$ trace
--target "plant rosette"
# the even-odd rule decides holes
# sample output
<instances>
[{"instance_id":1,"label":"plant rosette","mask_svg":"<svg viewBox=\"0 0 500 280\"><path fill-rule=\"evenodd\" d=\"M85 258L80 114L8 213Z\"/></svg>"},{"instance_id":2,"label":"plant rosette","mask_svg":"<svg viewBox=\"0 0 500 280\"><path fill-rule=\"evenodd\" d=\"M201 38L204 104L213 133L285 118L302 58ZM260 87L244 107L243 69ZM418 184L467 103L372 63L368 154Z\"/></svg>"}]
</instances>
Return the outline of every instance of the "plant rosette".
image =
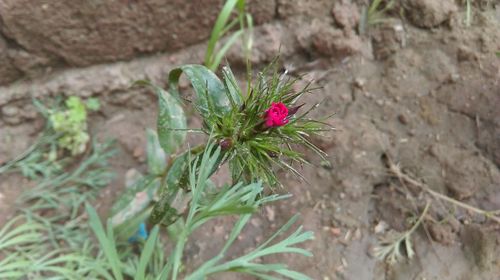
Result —
<instances>
[{"instance_id":1,"label":"plant rosette","mask_svg":"<svg viewBox=\"0 0 500 280\"><path fill-rule=\"evenodd\" d=\"M270 187L280 183L275 174L276 167L290 171L300 177L300 173L293 167L294 162L301 164L306 162L302 154L294 149L297 145L309 147L323 158L326 154L309 141L311 136L330 128L323 120L316 120L309 118L309 114L318 104L312 105L308 110L302 110L303 105L298 103L302 95L312 93L309 85L298 91L293 91L293 85L298 80L289 78L284 74L279 75L275 62L258 74L255 84L249 85L246 94L239 88L238 83L229 67L222 67L222 81L202 66L198 65L189 65L173 70L170 75L170 93L175 96L180 96L177 86L179 77L181 72L187 76L195 90L197 100L192 103L203 119L202 131L216 139L224 152L224 162L228 162L234 182L240 179L248 182L256 178L262 178Z\"/></svg>"},{"instance_id":2,"label":"plant rosette","mask_svg":"<svg viewBox=\"0 0 500 280\"><path fill-rule=\"evenodd\" d=\"M298 92L292 89L297 79L277 72L277 63L273 63L256 76L254 83L248 84L245 92L239 87L236 79L229 67L222 67L222 79L206 67L201 65L185 65L170 71L168 79L168 91L147 81L140 81L136 84L150 86L158 97L157 133L149 129L147 151L148 173L136 185L129 189L115 205L113 213L114 221L129 221L135 216L148 216L151 223L155 224L160 223L166 226L173 224L182 216L190 195L188 184L189 168L199 169L199 159L203 156L205 144L183 151L179 151L185 141L187 132L192 131L202 132L209 136L209 141L220 146L221 152L212 174L223 164L228 164L233 182L249 183L259 181L270 187L280 185L276 173L277 169L282 169L303 178L295 166L307 163L303 154L295 149L300 145L310 149L323 158L326 154L310 141L310 137L332 128L323 120L316 120L309 117L310 112L319 105L315 104L306 109L305 104L299 102L302 96L311 93L310 83ZM184 108L185 103L191 104L202 119L202 128L188 128ZM190 100L183 96L179 90L179 79L183 73L194 88L194 98ZM139 225L137 220L136 226L130 228L136 230ZM151 202L155 202L153 208L149 206Z\"/></svg>"}]
</instances>

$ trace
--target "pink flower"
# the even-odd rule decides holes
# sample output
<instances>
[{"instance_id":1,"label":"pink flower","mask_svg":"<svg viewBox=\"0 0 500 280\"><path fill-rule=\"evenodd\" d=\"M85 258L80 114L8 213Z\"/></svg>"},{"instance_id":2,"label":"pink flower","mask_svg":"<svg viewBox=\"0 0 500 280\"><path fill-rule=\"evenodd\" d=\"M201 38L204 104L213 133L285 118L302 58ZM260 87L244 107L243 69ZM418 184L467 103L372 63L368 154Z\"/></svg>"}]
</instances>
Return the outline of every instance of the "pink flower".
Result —
<instances>
[{"instance_id":1,"label":"pink flower","mask_svg":"<svg viewBox=\"0 0 500 280\"><path fill-rule=\"evenodd\" d=\"M282 126L288 123L288 118L287 120L288 112L289 114L288 109L284 104L280 102L276 103L273 102L270 107L270 108L265 111L265 125L268 127L277 127Z\"/></svg>"}]
</instances>

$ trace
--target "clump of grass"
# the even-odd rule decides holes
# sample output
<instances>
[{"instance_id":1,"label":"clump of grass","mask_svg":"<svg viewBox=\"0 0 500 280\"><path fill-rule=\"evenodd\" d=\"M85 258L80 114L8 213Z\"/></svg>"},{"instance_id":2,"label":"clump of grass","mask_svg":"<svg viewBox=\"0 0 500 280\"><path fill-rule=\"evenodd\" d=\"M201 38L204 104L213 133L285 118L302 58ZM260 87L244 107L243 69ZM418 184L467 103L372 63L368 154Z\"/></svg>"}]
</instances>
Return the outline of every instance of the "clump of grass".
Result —
<instances>
[{"instance_id":1,"label":"clump of grass","mask_svg":"<svg viewBox=\"0 0 500 280\"><path fill-rule=\"evenodd\" d=\"M390 0L386 1L380 0L373 0L368 7L369 8L364 7L362 11L361 16L359 27L359 34L365 34L366 30L372 26L382 23L387 21L387 12L395 6L395 0Z\"/></svg>"},{"instance_id":2,"label":"clump of grass","mask_svg":"<svg viewBox=\"0 0 500 280\"><path fill-rule=\"evenodd\" d=\"M68 168L69 164L77 160L73 148L80 147L85 139L76 130L86 128L87 115L86 108L97 109L98 105L96 101L89 100L85 106L82 100L69 97L65 103L65 107L60 107L57 101L49 108L35 100L35 104L47 120L47 124L41 136L24 152L0 168L0 173L20 171L24 175L36 183L34 187L22 193L16 202L17 216L8 222L0 231L0 279L18 279L24 277L31 279L81 279L81 277L109 279L106 275L107 267L101 265L101 257L93 254L98 248L89 240L90 232L83 209L84 203L96 197L99 190L106 186L112 177L106 161L115 153L111 148L112 142L101 144L93 141L89 150L90 154L82 159L75 168ZM80 139L73 141L74 136Z\"/></svg>"},{"instance_id":3,"label":"clump of grass","mask_svg":"<svg viewBox=\"0 0 500 280\"><path fill-rule=\"evenodd\" d=\"M33 180L40 177L47 178L62 171L62 163L57 160L57 146L54 144L59 136L48 129L45 129L41 136L25 151L17 156L17 157L0 166L0 174L19 171L26 177Z\"/></svg>"},{"instance_id":4,"label":"clump of grass","mask_svg":"<svg viewBox=\"0 0 500 280\"><path fill-rule=\"evenodd\" d=\"M80 279L81 277L110 279L106 276L107 267L103 266L101 257L93 255L97 248L89 238L90 231L85 221L85 215L82 208L84 203L95 197L100 189L108 184L112 174L106 167L107 159L114 153L110 148L111 143L101 144L94 143L91 155L82 161L80 166L71 171L60 171L47 177L40 178L36 186L22 194L17 202L18 212L17 216L6 224L0 231L0 259L4 257L0 262L0 279L18 279L25 276L31 279ZM39 147L34 149L31 153L42 153Z\"/></svg>"},{"instance_id":5,"label":"clump of grass","mask_svg":"<svg viewBox=\"0 0 500 280\"><path fill-rule=\"evenodd\" d=\"M252 37L251 33L253 28L253 20L251 15L245 11L246 7L246 0L227 0L217 18L213 28L208 43L204 63L210 70L215 71L219 66L224 56L232 45L234 45L239 38L243 38L243 50L248 58L252 47ZM232 33L222 46L217 51L216 49L217 45L221 38L230 32L236 25L240 26L238 30ZM231 20L231 16L235 10L237 16Z\"/></svg>"}]
</instances>

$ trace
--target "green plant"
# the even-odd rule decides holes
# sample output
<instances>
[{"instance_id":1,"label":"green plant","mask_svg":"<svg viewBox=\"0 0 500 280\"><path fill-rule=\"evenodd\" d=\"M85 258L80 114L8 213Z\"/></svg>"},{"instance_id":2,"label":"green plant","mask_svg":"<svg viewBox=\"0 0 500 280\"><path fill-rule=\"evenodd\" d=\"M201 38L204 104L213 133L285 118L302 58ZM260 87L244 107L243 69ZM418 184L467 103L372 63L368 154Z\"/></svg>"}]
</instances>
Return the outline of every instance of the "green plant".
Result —
<instances>
[{"instance_id":1,"label":"green plant","mask_svg":"<svg viewBox=\"0 0 500 280\"><path fill-rule=\"evenodd\" d=\"M152 211L150 222L168 225L174 222L179 214L177 210L172 204L189 193L187 172L191 162L204 155L203 145L175 155L185 137L188 130L181 102L181 95L178 89L178 80L183 72L194 87L196 98L192 103L203 120L203 126L195 130L205 133L223 149L218 162L229 164L234 182L242 180L247 183L258 177L271 187L279 183L275 174L275 168L279 168L292 172L300 177L300 173L293 167L293 163L306 164L302 154L294 150L294 146L304 145L323 157L324 153L309 141L308 137L330 128L325 122L309 118L308 114L318 105L316 104L301 112L302 104L298 103L300 98L312 90L308 86L296 92L291 89L295 81L277 73L276 66L273 64L258 75L256 84L249 86L246 96L239 87L229 67L224 67L222 81L206 67L199 65L185 65L171 71L169 75L169 92L147 82L139 83L151 86L157 94L159 102L159 115L157 125L159 145L167 156L169 162L165 170L148 179L158 182L150 186L153 190L159 188L159 199ZM283 125L266 125L266 113L274 104L281 104L287 111ZM142 207L135 207L136 211L142 211L146 205ZM147 162L158 162L152 159ZM147 187L142 186L140 192Z\"/></svg>"},{"instance_id":2,"label":"green plant","mask_svg":"<svg viewBox=\"0 0 500 280\"><path fill-rule=\"evenodd\" d=\"M261 277L265 279L273 279L272 274L278 274L293 279L310 279L303 274L290 270L284 264L262 264L253 262L258 258L272 254L287 253L295 253L307 256L311 255L308 251L294 246L313 238L312 232L303 232L301 227L280 242L270 245L276 238L283 234L295 223L297 216L293 218L266 241L249 253L229 261L222 262L228 250L246 225L252 214L256 210L263 204L275 201L287 197L278 195L262 196L262 183L253 183L246 185L239 183L233 186L227 185L221 188L214 188L209 181L212 171L218 164L221 148L212 143L206 147L201 158L195 159L189 168L189 186L192 192L192 197L186 217L177 234L175 247L159 275L155 279L178 279L180 272L184 247L193 231L212 219L224 215L240 215L239 219L235 224L226 243L219 253L212 259L206 262L192 273L188 275L183 279L205 279L210 275L226 271L235 271ZM106 231L101 224L94 209L87 205L91 226L98 239L116 279L123 279L124 272L124 265L115 243L114 232L111 220L108 220ZM154 244L158 236L159 227L155 226L145 244L137 268L133 277L138 280L147 279L153 279L152 275L146 273L146 267L153 252ZM194 166L200 166L196 170Z\"/></svg>"},{"instance_id":3,"label":"green plant","mask_svg":"<svg viewBox=\"0 0 500 280\"><path fill-rule=\"evenodd\" d=\"M58 135L46 127L42 134L27 150L20 154L15 158L0 166L0 174L10 172L20 171L24 176L34 180L40 176L46 178L60 172L63 163L56 160L57 149L54 143L56 142Z\"/></svg>"},{"instance_id":4,"label":"green plant","mask_svg":"<svg viewBox=\"0 0 500 280\"><path fill-rule=\"evenodd\" d=\"M423 211L419 218L418 218L410 229L403 233L392 231L388 232L385 237L381 240L380 245L376 247L374 252L376 257L381 260L386 260L388 263L393 264L405 258L403 251L406 253L406 257L410 259L414 256L414 252L413 247L411 240L411 236L415 231L419 227L423 221L426 215L430 205L428 201Z\"/></svg>"},{"instance_id":5,"label":"green plant","mask_svg":"<svg viewBox=\"0 0 500 280\"><path fill-rule=\"evenodd\" d=\"M64 106L61 106L61 101L57 98L49 108L36 99L32 101L42 115L47 120L44 130L32 145L22 153L15 158L0 166L0 174L8 172L20 171L24 176L34 180L39 177L48 178L55 174L60 173L65 165L71 161L73 156L79 155L85 151L89 141L89 136L87 130L87 109L92 110L99 110L99 99L91 98L84 103L79 97L71 96L65 100ZM65 151L70 151L70 156L66 155Z\"/></svg>"},{"instance_id":6,"label":"green plant","mask_svg":"<svg viewBox=\"0 0 500 280\"><path fill-rule=\"evenodd\" d=\"M252 45L252 39L251 34L253 26L252 16L248 13L245 12L246 6L246 0L227 0L224 5L215 23L210 37L208 43L204 63L210 70L215 71L220 64L225 54L234 43L241 37L243 38L243 49L247 58L249 58ZM239 30L231 34L219 50L216 52L216 48L218 41L237 25L239 25ZM231 20L231 15L233 11L236 11L237 17ZM249 31L245 36L245 30Z\"/></svg>"},{"instance_id":7,"label":"green plant","mask_svg":"<svg viewBox=\"0 0 500 280\"><path fill-rule=\"evenodd\" d=\"M99 103L97 99L89 99L85 104L79 97L71 96L65 101L65 109L48 109L48 119L53 130L61 135L57 142L60 147L69 151L73 155L77 155L83 153L90 138L87 131L87 109L92 110L99 110Z\"/></svg>"},{"instance_id":8,"label":"green plant","mask_svg":"<svg viewBox=\"0 0 500 280\"><path fill-rule=\"evenodd\" d=\"M276 61L261 72L253 83L248 62L248 85L243 92L229 67L222 68L222 80L214 73L228 48L242 35L245 28L252 29L251 16L245 13L245 0L228 0L218 18L207 48L206 65L184 65L170 71L168 79L169 87L167 91L146 81L137 83L152 87L158 98L157 131L147 130L147 173L139 175L112 207L111 216L104 228L96 212L88 203L98 189L109 181L109 170L104 167L108 153L94 145L93 153L70 172L59 171L46 177L31 191L20 196L20 205L30 205L21 211L26 219L42 225L46 242L43 247L31 243L23 247L12 248L13 256L2 260L19 267L29 263L37 277L51 278L128 279L178 279L182 273L184 248L193 231L212 219L227 215L235 215L239 217L219 254L187 275L185 279L204 279L210 275L226 271L240 272L266 279L281 279L277 276L293 279L308 279L305 275L288 269L284 264L260 264L259 257L283 253L312 254L296 245L313 238L312 232L304 232L301 227L280 241L274 242L296 222L296 215L270 238L251 252L231 260L226 259L227 252L250 219L251 215L263 205L287 197L274 194L266 195L264 187L280 186L276 171L280 169L302 176L295 166L307 163L303 154L297 151L296 146L305 146L323 157L324 153L310 141L310 137L330 128L324 121L311 119L308 115L318 104L305 109L298 99L311 92L309 85L297 92L292 88L296 80L279 74ZM61 162L60 149L69 151L72 156L82 154L90 137L86 129L87 109L97 108L97 103L89 101L86 105L78 98L69 98L63 108L42 109L49 122L48 128L57 135L54 162ZM223 164L229 164L233 183L218 188L209 179ZM184 108L190 104L203 120L202 127L188 129ZM205 144L193 147L183 147L187 132L203 132L208 139ZM182 73L187 77L194 89L194 99L190 100L181 94L178 85ZM163 254L160 232L162 226L166 228L171 241L175 246L167 259ZM139 228L143 229L146 221L153 225L150 236L129 242ZM217 41L238 24L241 29L232 34L219 51L215 52ZM251 38L248 34L243 43L249 57ZM90 230L96 235L99 246L89 241ZM26 262L25 256L36 255L40 262ZM235 7L238 13L235 19L229 20ZM90 224L82 223L88 216ZM80 212L85 204L86 214ZM135 253L134 246L141 252Z\"/></svg>"},{"instance_id":9,"label":"green plant","mask_svg":"<svg viewBox=\"0 0 500 280\"><path fill-rule=\"evenodd\" d=\"M393 0L389 0L385 2L385 5L381 4L385 1L381 0L373 0L370 4L368 8L364 7L361 16L359 27L359 33L364 34L369 27L382 23L386 21L386 13L394 7L395 1Z\"/></svg>"},{"instance_id":10,"label":"green plant","mask_svg":"<svg viewBox=\"0 0 500 280\"><path fill-rule=\"evenodd\" d=\"M16 204L19 210L16 217L8 222L0 231L0 279L18 279L24 277L31 279L80 279L85 276L91 279L113 279L107 276L108 268L101 265L102 261L100 256L95 254L97 247L89 240L90 230L85 222L85 216L81 209L84 203L94 198L100 189L108 184L112 176L107 167L107 159L115 153L110 148L112 142L101 144L93 142L90 155L82 159L79 166L70 171L65 171L64 161L55 161L47 162L41 159L40 163L34 162L38 166L46 166L54 171L42 177L33 177L36 183L34 187L22 193ZM37 140L33 146L24 154L26 158L19 157L13 161L21 167L25 169L26 161L32 155L46 155L47 139L43 138ZM51 168L53 164L57 164L58 168ZM48 138L55 142L57 137ZM14 171L17 165L11 165Z\"/></svg>"}]
</instances>

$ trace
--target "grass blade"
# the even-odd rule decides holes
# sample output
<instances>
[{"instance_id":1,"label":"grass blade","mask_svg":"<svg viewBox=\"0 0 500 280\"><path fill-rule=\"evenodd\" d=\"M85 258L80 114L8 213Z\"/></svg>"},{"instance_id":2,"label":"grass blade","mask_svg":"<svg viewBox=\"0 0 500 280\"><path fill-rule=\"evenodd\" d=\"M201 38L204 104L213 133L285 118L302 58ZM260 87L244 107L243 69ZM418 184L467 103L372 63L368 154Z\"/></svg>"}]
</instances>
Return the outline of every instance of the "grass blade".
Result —
<instances>
[{"instance_id":1,"label":"grass blade","mask_svg":"<svg viewBox=\"0 0 500 280\"><path fill-rule=\"evenodd\" d=\"M94 208L88 204L86 206L86 210L89 216L89 221L90 225L100 244L103 250L106 257L110 263L113 274L117 280L123 280L123 276L121 270L121 262L118 256L116 248L114 245L114 240L108 239L98 216ZM108 233L112 232L112 228L108 226ZM112 236L109 237L112 238Z\"/></svg>"},{"instance_id":2,"label":"grass blade","mask_svg":"<svg viewBox=\"0 0 500 280\"><path fill-rule=\"evenodd\" d=\"M152 256L155 249L160 249L155 247L159 232L159 227L155 226L151 232L150 236L146 242L140 257L140 259L136 274L134 278L136 280L141 280L145 279L145 276L146 268Z\"/></svg>"}]
</instances>

